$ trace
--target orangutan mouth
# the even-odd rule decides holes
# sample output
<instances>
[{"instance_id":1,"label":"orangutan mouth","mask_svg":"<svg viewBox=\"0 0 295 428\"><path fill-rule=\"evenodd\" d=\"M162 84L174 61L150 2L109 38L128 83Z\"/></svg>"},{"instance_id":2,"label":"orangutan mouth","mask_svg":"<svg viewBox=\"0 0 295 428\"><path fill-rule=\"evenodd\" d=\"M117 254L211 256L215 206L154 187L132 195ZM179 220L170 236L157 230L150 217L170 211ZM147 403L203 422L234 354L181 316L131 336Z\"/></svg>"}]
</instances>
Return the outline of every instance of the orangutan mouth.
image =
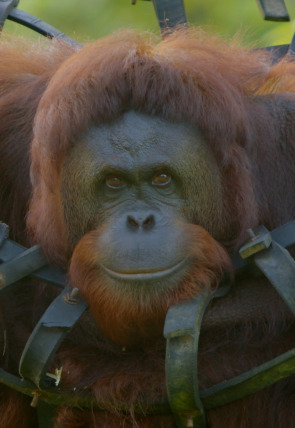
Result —
<instances>
[{"instance_id":1,"label":"orangutan mouth","mask_svg":"<svg viewBox=\"0 0 295 428\"><path fill-rule=\"evenodd\" d=\"M118 280L133 281L157 280L167 276L173 274L182 268L186 264L186 260L183 260L168 268L158 269L140 269L132 271L115 271L103 265L100 265L103 270L111 277Z\"/></svg>"}]
</instances>

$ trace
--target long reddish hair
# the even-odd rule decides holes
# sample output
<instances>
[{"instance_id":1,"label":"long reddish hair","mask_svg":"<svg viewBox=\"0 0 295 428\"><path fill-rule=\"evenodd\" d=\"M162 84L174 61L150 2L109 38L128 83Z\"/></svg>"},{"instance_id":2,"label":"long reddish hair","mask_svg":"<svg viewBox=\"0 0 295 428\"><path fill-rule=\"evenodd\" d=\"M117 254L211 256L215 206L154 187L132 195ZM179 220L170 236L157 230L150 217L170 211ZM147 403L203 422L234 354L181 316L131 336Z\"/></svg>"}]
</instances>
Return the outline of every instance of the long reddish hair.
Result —
<instances>
[{"instance_id":1,"label":"long reddish hair","mask_svg":"<svg viewBox=\"0 0 295 428\"><path fill-rule=\"evenodd\" d=\"M120 32L77 49L59 42L50 43L47 47L17 45L2 43L0 47L1 57L6 59L0 64L0 109L8 120L1 121L0 134L6 136L11 156L18 147L20 163L25 151L17 146L16 140L32 141L32 154L31 177L34 189L28 217L29 232L32 242L39 241L45 252L57 261L65 261L70 257L63 220L62 203L59 191L60 171L64 156L75 140L91 126L113 120L126 111L132 109L151 115L158 115L168 120L187 122L197 126L205 136L222 170L223 179L225 231L224 238L231 240L233 245L239 244L245 235L245 229L258 223L259 214L254 194L248 153L256 145L258 136L260 145L279 139L279 132L271 123L268 113L252 97L258 93L267 93L290 88L291 77L294 73L294 65L286 61L272 68L270 53L243 49L235 44L228 44L215 37L206 35L200 30L180 31L161 41L156 40L150 35L140 36L132 32ZM11 186L27 184L27 191L18 203L14 198L6 207L6 216L12 217L26 211L31 187L29 176L23 177L24 166ZM281 78L282 70L287 77ZM34 134L31 128L34 119Z\"/></svg>"}]
</instances>

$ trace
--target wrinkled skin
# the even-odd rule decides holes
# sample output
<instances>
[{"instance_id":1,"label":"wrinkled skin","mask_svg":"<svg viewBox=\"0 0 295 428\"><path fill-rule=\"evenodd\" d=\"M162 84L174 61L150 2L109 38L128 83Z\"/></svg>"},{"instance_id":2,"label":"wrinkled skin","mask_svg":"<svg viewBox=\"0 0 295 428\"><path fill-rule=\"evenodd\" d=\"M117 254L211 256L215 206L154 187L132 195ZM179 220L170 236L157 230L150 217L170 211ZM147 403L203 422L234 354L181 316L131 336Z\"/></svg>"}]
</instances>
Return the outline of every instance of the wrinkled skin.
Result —
<instances>
[{"instance_id":1,"label":"wrinkled skin","mask_svg":"<svg viewBox=\"0 0 295 428\"><path fill-rule=\"evenodd\" d=\"M64 210L69 239L73 248L81 237L89 230L99 227L106 228L103 238L106 250L125 253L128 240L134 241L129 250L136 249L136 239L140 240L149 257L146 257L145 263L152 263L151 269L156 268L155 261L151 258L155 248L168 239L167 248L163 248L163 258L169 246L178 242L179 236L170 236L177 220L185 222L197 221L215 236L221 235L222 200L220 174L214 158L200 133L191 126L184 124L173 124L159 118L151 117L131 111L115 122L94 127L76 143L65 160L63 169L62 192L65 203ZM126 260L116 258L116 263L128 264L130 260ZM171 261L167 260L167 266L173 262L174 255L170 255ZM176 252L182 248L175 248Z\"/></svg>"},{"instance_id":2,"label":"wrinkled skin","mask_svg":"<svg viewBox=\"0 0 295 428\"><path fill-rule=\"evenodd\" d=\"M222 215L222 202L220 174L213 156L197 130L184 124L172 124L164 120L130 111L113 123L94 127L74 145L66 159L63 167L61 191L65 201L64 214L69 239L74 250L72 261L72 282L90 303L92 313L106 334L123 346L133 344L136 337L149 336L152 327L154 331L153 336L162 334L158 318L162 321L165 313L187 277L198 263L198 256L194 247L197 243L192 227L193 215L198 215L198 222L216 235L221 234L219 220ZM124 312L129 311L129 307L135 307L135 312L147 312L142 321L138 315L122 317L118 304L116 319L105 321L101 315L104 311L100 302L111 297L115 300L121 299L125 307ZM76 265L88 263L83 260L83 250L88 254L91 248L93 262L92 269L97 272L87 281L81 277L82 266L77 269ZM182 298L190 298L203 284L196 284L182 291ZM128 339L122 333L123 327L119 325L124 321L129 325ZM147 334L141 331L151 323ZM143 302L137 308L133 301ZM118 331L116 338L110 328ZM141 332L137 332L137 323ZM208 191L213 197L208 198ZM197 207L193 214L192 207Z\"/></svg>"}]
</instances>

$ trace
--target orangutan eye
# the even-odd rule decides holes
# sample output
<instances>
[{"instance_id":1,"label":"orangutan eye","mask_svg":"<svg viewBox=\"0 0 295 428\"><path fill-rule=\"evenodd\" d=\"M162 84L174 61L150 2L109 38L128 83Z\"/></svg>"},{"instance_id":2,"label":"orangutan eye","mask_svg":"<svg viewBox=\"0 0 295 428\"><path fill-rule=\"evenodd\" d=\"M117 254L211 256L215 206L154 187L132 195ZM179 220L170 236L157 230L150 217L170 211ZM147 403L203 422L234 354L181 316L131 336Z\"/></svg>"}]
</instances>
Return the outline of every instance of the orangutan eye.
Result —
<instances>
[{"instance_id":1,"label":"orangutan eye","mask_svg":"<svg viewBox=\"0 0 295 428\"><path fill-rule=\"evenodd\" d=\"M163 172L162 172L155 175L152 180L152 184L158 186L167 186L171 181L171 175L167 173Z\"/></svg>"},{"instance_id":2,"label":"orangutan eye","mask_svg":"<svg viewBox=\"0 0 295 428\"><path fill-rule=\"evenodd\" d=\"M119 189L125 186L126 183L125 182L122 178L113 174L112 174L108 176L107 175L106 182L106 186L112 189Z\"/></svg>"}]
</instances>

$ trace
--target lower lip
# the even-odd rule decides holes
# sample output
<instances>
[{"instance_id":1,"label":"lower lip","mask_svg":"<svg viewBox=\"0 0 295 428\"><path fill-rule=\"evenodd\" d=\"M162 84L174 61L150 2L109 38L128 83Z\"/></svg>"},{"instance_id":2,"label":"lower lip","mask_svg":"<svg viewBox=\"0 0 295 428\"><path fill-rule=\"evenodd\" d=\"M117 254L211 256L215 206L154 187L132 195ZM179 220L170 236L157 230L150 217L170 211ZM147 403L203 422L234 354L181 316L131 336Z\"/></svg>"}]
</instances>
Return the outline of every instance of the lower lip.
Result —
<instances>
[{"instance_id":1,"label":"lower lip","mask_svg":"<svg viewBox=\"0 0 295 428\"><path fill-rule=\"evenodd\" d=\"M167 269L156 271L149 271L133 273L128 273L118 272L111 270L103 265L100 267L111 277L118 280L134 281L151 280L157 280L172 274L176 272L185 264L185 260L182 261L171 267Z\"/></svg>"}]
</instances>

